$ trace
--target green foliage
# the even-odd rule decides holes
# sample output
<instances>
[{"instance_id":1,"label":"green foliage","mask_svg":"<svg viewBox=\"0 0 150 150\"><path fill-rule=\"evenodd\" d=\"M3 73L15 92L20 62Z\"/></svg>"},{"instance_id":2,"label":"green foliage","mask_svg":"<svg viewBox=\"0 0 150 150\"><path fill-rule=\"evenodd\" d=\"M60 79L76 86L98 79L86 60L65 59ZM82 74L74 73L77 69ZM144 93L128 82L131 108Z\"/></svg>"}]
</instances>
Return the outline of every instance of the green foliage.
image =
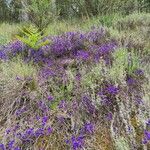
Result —
<instances>
[{"instance_id":1,"label":"green foliage","mask_svg":"<svg viewBox=\"0 0 150 150\"><path fill-rule=\"evenodd\" d=\"M10 21L13 22L21 22L19 21L23 18L20 17L22 17L22 13L21 10L23 6L22 5L22 1L20 0L13 0L9 2L11 3L9 5L10 17Z\"/></svg>"},{"instance_id":2,"label":"green foliage","mask_svg":"<svg viewBox=\"0 0 150 150\"><path fill-rule=\"evenodd\" d=\"M118 14L111 14L107 15L104 15L99 17L99 20L102 25L109 27L111 27L113 23L115 20L119 20L120 16L121 18L122 16Z\"/></svg>"},{"instance_id":3,"label":"green foliage","mask_svg":"<svg viewBox=\"0 0 150 150\"><path fill-rule=\"evenodd\" d=\"M0 0L0 23L4 21L8 21L10 19L9 17L10 13L9 15L10 12L5 0Z\"/></svg>"},{"instance_id":4,"label":"green foliage","mask_svg":"<svg viewBox=\"0 0 150 150\"><path fill-rule=\"evenodd\" d=\"M134 13L132 14L127 16L123 18L121 18L115 21L114 23L114 27L118 29L119 30L136 30L142 27L146 28L147 27L150 25L150 14L148 13Z\"/></svg>"},{"instance_id":5,"label":"green foliage","mask_svg":"<svg viewBox=\"0 0 150 150\"><path fill-rule=\"evenodd\" d=\"M0 72L2 73L6 80L7 82L7 79L12 78L14 78L14 80L17 76L24 79L24 78L31 77L31 78L36 76L37 72L37 70L35 66L34 67L32 63L28 63L22 62L24 61L20 58L19 57L15 58L13 61L7 62L2 62L0 65Z\"/></svg>"},{"instance_id":6,"label":"green foliage","mask_svg":"<svg viewBox=\"0 0 150 150\"><path fill-rule=\"evenodd\" d=\"M75 77L74 70L70 68L69 67L67 71L66 69L66 73L64 77L63 78L63 83L59 86L54 86L56 85L56 81L53 81L52 78L50 83L49 83L52 93L55 98L55 101L52 101L50 105L50 108L54 110L57 108L61 101L62 100L64 100L71 101L73 97L72 95L74 88L74 83Z\"/></svg>"},{"instance_id":7,"label":"green foliage","mask_svg":"<svg viewBox=\"0 0 150 150\"><path fill-rule=\"evenodd\" d=\"M110 79L114 81L118 81L119 80L124 81L126 74L127 74L131 75L134 71L140 67L140 64L138 56L135 52L135 51L128 52L127 49L119 49L115 51L113 55L114 61L112 66L108 71L108 75Z\"/></svg>"},{"instance_id":8,"label":"green foliage","mask_svg":"<svg viewBox=\"0 0 150 150\"><path fill-rule=\"evenodd\" d=\"M95 88L96 85L97 87L97 83L101 83L103 80L103 75L102 70L107 66L105 66L103 61L100 61L102 62L95 64L97 65L92 66L91 71L87 73L85 67L81 72L82 76L81 80L81 84L85 87Z\"/></svg>"},{"instance_id":9,"label":"green foliage","mask_svg":"<svg viewBox=\"0 0 150 150\"><path fill-rule=\"evenodd\" d=\"M35 49L33 50L38 50L39 48L48 44L49 44L49 41L48 40L44 41L41 40L45 37L45 35L41 35L41 32L38 31L38 29L32 26L29 28L24 27L23 29L20 29L21 31L24 35L24 36L17 35L17 37L16 35L17 39L21 41L25 44L31 48Z\"/></svg>"},{"instance_id":10,"label":"green foliage","mask_svg":"<svg viewBox=\"0 0 150 150\"><path fill-rule=\"evenodd\" d=\"M129 55L129 61L127 69L128 74L132 74L136 69L140 68L140 63L138 55L132 50Z\"/></svg>"},{"instance_id":11,"label":"green foliage","mask_svg":"<svg viewBox=\"0 0 150 150\"><path fill-rule=\"evenodd\" d=\"M52 0L40 0L42 1L36 0L31 0L26 10L29 16L29 20L33 23L41 30L45 29L49 24L51 22L56 19L57 15L55 7Z\"/></svg>"},{"instance_id":12,"label":"green foliage","mask_svg":"<svg viewBox=\"0 0 150 150\"><path fill-rule=\"evenodd\" d=\"M116 150L130 150L129 144L128 143L124 137L120 137L116 139L115 140Z\"/></svg>"},{"instance_id":13,"label":"green foliage","mask_svg":"<svg viewBox=\"0 0 150 150\"><path fill-rule=\"evenodd\" d=\"M117 13L126 14L124 15L130 14L134 12L150 12L150 4L149 0L10 0L12 1L8 2L5 0L0 0L1 7L0 10L0 15L1 21L10 21L12 22L27 21L28 19L38 27L41 29L46 28L47 25L58 17L60 19L70 19L74 18L79 17L83 19L85 17L87 18L100 15L104 15Z\"/></svg>"},{"instance_id":14,"label":"green foliage","mask_svg":"<svg viewBox=\"0 0 150 150\"><path fill-rule=\"evenodd\" d=\"M113 81L123 80L121 81L123 81L125 77L126 71L127 66L128 68L128 53L127 49L119 49L117 50L113 53L113 55L114 61L112 67L109 69L108 74Z\"/></svg>"},{"instance_id":15,"label":"green foliage","mask_svg":"<svg viewBox=\"0 0 150 150\"><path fill-rule=\"evenodd\" d=\"M7 37L0 34L0 44L2 45L6 43L7 43L8 39L7 41Z\"/></svg>"},{"instance_id":16,"label":"green foliage","mask_svg":"<svg viewBox=\"0 0 150 150\"><path fill-rule=\"evenodd\" d=\"M13 24L4 23L0 24L0 46L2 44L6 44L10 42L10 41L14 39L14 36L13 35L18 33L18 28L19 26L20 28L21 24L15 24L17 23Z\"/></svg>"}]
</instances>

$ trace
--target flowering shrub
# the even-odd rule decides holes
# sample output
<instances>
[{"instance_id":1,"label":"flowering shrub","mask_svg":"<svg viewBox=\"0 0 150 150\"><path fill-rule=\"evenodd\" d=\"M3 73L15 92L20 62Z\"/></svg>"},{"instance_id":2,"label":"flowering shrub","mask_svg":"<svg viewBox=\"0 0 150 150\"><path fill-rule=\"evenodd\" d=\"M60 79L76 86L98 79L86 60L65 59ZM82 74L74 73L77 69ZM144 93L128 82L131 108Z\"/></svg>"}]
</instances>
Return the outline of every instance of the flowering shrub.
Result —
<instances>
[{"instance_id":1,"label":"flowering shrub","mask_svg":"<svg viewBox=\"0 0 150 150\"><path fill-rule=\"evenodd\" d=\"M81 32L70 32L57 36L45 37L45 39L52 40L50 44L41 47L36 50L33 47L31 48L19 41L15 41L5 46L0 46L0 91L2 91L0 95L0 125L0 149L4 150L35 149L70 149L74 150L87 149L113 149L125 147L125 149L141 149L148 147L150 138L149 127L150 121L145 122L149 117L149 107L147 103L147 94L148 80L146 76L145 71L140 68L140 60L133 52L119 46L118 42L111 38L111 34L103 28L98 29L94 28L93 30L85 33ZM15 60L18 55L20 59L16 62Z\"/></svg>"}]
</instances>

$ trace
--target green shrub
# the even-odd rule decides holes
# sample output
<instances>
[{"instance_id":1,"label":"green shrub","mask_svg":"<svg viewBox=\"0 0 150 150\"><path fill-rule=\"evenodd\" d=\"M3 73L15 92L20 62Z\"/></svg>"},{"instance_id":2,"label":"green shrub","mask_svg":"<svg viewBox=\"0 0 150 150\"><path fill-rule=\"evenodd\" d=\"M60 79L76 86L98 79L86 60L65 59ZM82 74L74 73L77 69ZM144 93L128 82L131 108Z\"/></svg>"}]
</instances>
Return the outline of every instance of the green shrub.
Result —
<instances>
[{"instance_id":1,"label":"green shrub","mask_svg":"<svg viewBox=\"0 0 150 150\"><path fill-rule=\"evenodd\" d=\"M149 27L150 25L150 14L148 13L135 13L133 14L132 14L118 20L114 21L114 27L121 31L122 30L136 30L142 27Z\"/></svg>"},{"instance_id":2,"label":"green shrub","mask_svg":"<svg viewBox=\"0 0 150 150\"><path fill-rule=\"evenodd\" d=\"M1 24L0 25L0 46L2 44L6 44L12 40L14 39L14 34L17 34L18 32L18 28L19 26L20 28L21 24L13 24L3 23Z\"/></svg>"},{"instance_id":3,"label":"green shrub","mask_svg":"<svg viewBox=\"0 0 150 150\"><path fill-rule=\"evenodd\" d=\"M8 62L2 62L0 65L0 70L2 74L3 74L7 81L8 78L14 78L14 80L17 76L24 79L25 78L31 77L31 78L35 76L36 76L37 71L35 66L32 65L32 63L27 63L23 62L23 60L18 57L13 60Z\"/></svg>"},{"instance_id":4,"label":"green shrub","mask_svg":"<svg viewBox=\"0 0 150 150\"><path fill-rule=\"evenodd\" d=\"M104 15L99 17L99 22L104 26L111 27L114 21L119 20L120 16L121 18L122 16L118 14L111 14L107 15Z\"/></svg>"},{"instance_id":5,"label":"green shrub","mask_svg":"<svg viewBox=\"0 0 150 150\"><path fill-rule=\"evenodd\" d=\"M136 69L140 68L140 63L138 55L132 50L129 54L128 63L127 72L128 74L132 74Z\"/></svg>"},{"instance_id":6,"label":"green shrub","mask_svg":"<svg viewBox=\"0 0 150 150\"><path fill-rule=\"evenodd\" d=\"M123 81L124 81L126 72L126 68L128 67L128 53L127 49L119 49L115 51L113 55L114 61L112 67L109 69L108 74L110 76L111 80L116 81L120 80Z\"/></svg>"},{"instance_id":7,"label":"green shrub","mask_svg":"<svg viewBox=\"0 0 150 150\"><path fill-rule=\"evenodd\" d=\"M31 0L26 10L29 16L29 20L34 24L41 30L45 29L49 24L51 22L56 19L57 15L56 10L53 4L53 1L51 0L40 0L42 1L36 0Z\"/></svg>"}]
</instances>

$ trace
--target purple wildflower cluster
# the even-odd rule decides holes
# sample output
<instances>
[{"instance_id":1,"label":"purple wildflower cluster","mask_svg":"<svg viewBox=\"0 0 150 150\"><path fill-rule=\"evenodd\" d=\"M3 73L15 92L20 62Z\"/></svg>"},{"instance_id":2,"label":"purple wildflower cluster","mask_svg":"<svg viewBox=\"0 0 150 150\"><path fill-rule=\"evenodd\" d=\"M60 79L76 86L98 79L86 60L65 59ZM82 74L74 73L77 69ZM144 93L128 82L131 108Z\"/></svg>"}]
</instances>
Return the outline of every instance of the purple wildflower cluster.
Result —
<instances>
[{"instance_id":1,"label":"purple wildflower cluster","mask_svg":"<svg viewBox=\"0 0 150 150\"><path fill-rule=\"evenodd\" d=\"M144 133L144 135L143 144L147 144L148 142L149 140L150 142L150 131L145 130Z\"/></svg>"},{"instance_id":2,"label":"purple wildflower cluster","mask_svg":"<svg viewBox=\"0 0 150 150\"><path fill-rule=\"evenodd\" d=\"M65 57L82 60L84 61L88 59L93 59L93 61L96 57L98 59L102 57L107 63L110 61L108 56L110 56L112 51L117 47L117 43L110 39L108 32L103 28L98 28L100 29L95 29L91 31L86 33L76 32L68 32L58 36L48 37L46 38L51 41L51 44L44 46L37 50L36 50L29 48L19 41L15 41L1 48L0 53L0 58L2 59L6 59L6 57L11 58L19 54L24 58L24 60L28 61L32 60L36 63L47 63L50 59L54 60L56 58L61 58ZM104 45L104 41L105 39L105 43Z\"/></svg>"},{"instance_id":3,"label":"purple wildflower cluster","mask_svg":"<svg viewBox=\"0 0 150 150\"><path fill-rule=\"evenodd\" d=\"M82 104L83 108L87 111L88 114L90 114L94 115L96 112L96 108L92 102L90 98L91 97L85 96L82 98Z\"/></svg>"},{"instance_id":4,"label":"purple wildflower cluster","mask_svg":"<svg viewBox=\"0 0 150 150\"><path fill-rule=\"evenodd\" d=\"M101 99L101 101L102 105L109 106L113 104L114 104L115 100L115 96L119 93L119 88L112 84L107 84L101 89L100 90L98 93L98 94Z\"/></svg>"},{"instance_id":5,"label":"purple wildflower cluster","mask_svg":"<svg viewBox=\"0 0 150 150\"><path fill-rule=\"evenodd\" d=\"M94 132L94 128L95 130L94 125L95 124L88 122L86 123L85 123L82 129L83 132L89 134L95 133Z\"/></svg>"},{"instance_id":6,"label":"purple wildflower cluster","mask_svg":"<svg viewBox=\"0 0 150 150\"><path fill-rule=\"evenodd\" d=\"M10 121L12 121L12 125L9 124L4 134L5 140L0 140L0 149L5 150L19 150L28 145L33 145L40 138L50 138L53 134L64 135L63 140L67 138L66 145L75 150L86 148L86 139L90 139L90 137L94 137L96 133L96 129L100 126L104 126L109 129L110 127L110 122L115 118L113 125L120 124L122 118L119 115L119 109L121 109L118 105L117 101L119 98L120 102L124 98L121 93L131 98L132 103L132 98L136 99L136 103L135 107L137 107L141 104L142 96L142 84L144 76L144 72L140 69L135 70L131 76L126 71L126 84L121 82L117 83L108 79L106 74L99 77L94 78L94 73L91 79L92 86L88 87L84 85L83 80L85 74L90 72L90 70L94 65L102 59L106 64L107 69L112 68L113 58L112 52L113 53L117 47L117 42L111 38L109 33L103 28L98 29L94 28L93 30L85 33L79 32L68 32L58 36L46 37L46 39L51 40L51 43L36 50L29 48L19 41L15 41L5 46L1 46L0 51L0 59L4 60L8 59L8 60L17 55L21 55L26 62L33 60L35 64L39 64L39 71L36 79L28 78L28 81L35 80L36 86L35 90L30 90L29 86L27 81L16 75L16 82L21 83L23 93L16 96L19 100L14 103L15 108L9 112L12 114ZM150 132L145 129L143 143L146 144L150 139ZM118 112L116 119L113 115ZM150 122L148 120L147 125L149 126ZM124 101L123 105L127 105Z\"/></svg>"},{"instance_id":7,"label":"purple wildflower cluster","mask_svg":"<svg viewBox=\"0 0 150 150\"><path fill-rule=\"evenodd\" d=\"M71 139L67 140L66 141L67 144L70 145L72 146L70 147L74 150L78 150L81 149L85 146L85 142L86 134L88 134L92 135L94 133L95 127L94 129L94 124L92 123L85 123L81 129L81 131L80 135L76 136L72 135Z\"/></svg>"},{"instance_id":8,"label":"purple wildflower cluster","mask_svg":"<svg viewBox=\"0 0 150 150\"><path fill-rule=\"evenodd\" d=\"M4 144L0 144L0 148L3 150L9 149L10 150L15 150L13 149L18 150L16 149L21 150L21 148L19 144L18 146L18 141L21 141L22 143L23 144L28 143L32 143L32 142L40 137L46 136L50 136L53 131L53 130L49 124L49 116L45 114L47 111L43 103L41 105L40 103L39 110L40 110L42 106L43 116L44 117L37 116L34 118L31 117L31 118L32 119L28 118L27 125L29 126L24 129L22 129L22 126L18 124L18 125L13 126L6 130L5 135L9 140ZM23 109L18 109L16 113L16 117L19 118L21 114L25 113L25 110ZM27 118L24 120L25 121ZM26 117L28 117L27 115Z\"/></svg>"},{"instance_id":9,"label":"purple wildflower cluster","mask_svg":"<svg viewBox=\"0 0 150 150\"><path fill-rule=\"evenodd\" d=\"M144 130L144 137L142 142L143 144L147 144L150 140L150 131L148 130ZM150 119L146 122L146 125L149 129L150 125Z\"/></svg>"},{"instance_id":10,"label":"purple wildflower cluster","mask_svg":"<svg viewBox=\"0 0 150 150\"><path fill-rule=\"evenodd\" d=\"M70 144L72 149L74 150L78 150L83 148L84 142L84 137L82 136L77 136L79 137L72 136L71 139L66 141L67 144Z\"/></svg>"},{"instance_id":11,"label":"purple wildflower cluster","mask_svg":"<svg viewBox=\"0 0 150 150\"><path fill-rule=\"evenodd\" d=\"M69 32L62 35L58 36L52 38L52 43L51 47L52 53L53 53L58 56L60 56L72 53L76 53L76 51L84 48L85 47L84 44L84 35L82 33L76 32Z\"/></svg>"}]
</instances>

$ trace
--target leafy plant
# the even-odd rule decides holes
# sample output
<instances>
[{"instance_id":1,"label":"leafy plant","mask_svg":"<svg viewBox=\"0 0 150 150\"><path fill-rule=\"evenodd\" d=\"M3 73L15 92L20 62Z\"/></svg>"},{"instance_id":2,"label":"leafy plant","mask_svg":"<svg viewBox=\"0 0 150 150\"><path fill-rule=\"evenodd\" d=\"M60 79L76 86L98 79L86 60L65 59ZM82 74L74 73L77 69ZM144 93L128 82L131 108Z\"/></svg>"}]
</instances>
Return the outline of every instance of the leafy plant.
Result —
<instances>
[{"instance_id":1,"label":"leafy plant","mask_svg":"<svg viewBox=\"0 0 150 150\"><path fill-rule=\"evenodd\" d=\"M123 49L119 49L115 51L113 55L114 61L112 66L108 71L109 76L112 80L117 81L118 79L121 80L119 79L124 79L124 78L126 74L126 73L130 75L137 69L138 69L140 65L139 63L139 59L137 55L133 50L129 53L127 50L122 48Z\"/></svg>"},{"instance_id":2,"label":"leafy plant","mask_svg":"<svg viewBox=\"0 0 150 150\"><path fill-rule=\"evenodd\" d=\"M150 14L148 13L135 13L131 14L123 18L121 18L117 20L115 20L113 24L114 28L115 28L121 31L122 30L130 30L128 31L138 30L143 27L145 28L149 26L150 22Z\"/></svg>"},{"instance_id":3,"label":"leafy plant","mask_svg":"<svg viewBox=\"0 0 150 150\"><path fill-rule=\"evenodd\" d=\"M27 8L26 10L29 16L29 20L41 30L45 29L56 17L57 15L55 7L55 5L54 5L52 0L40 0L42 1L36 0L31 0L29 4L28 3Z\"/></svg>"},{"instance_id":4,"label":"leafy plant","mask_svg":"<svg viewBox=\"0 0 150 150\"><path fill-rule=\"evenodd\" d=\"M39 48L48 44L49 44L49 41L48 40L44 41L42 41L45 35L42 35L41 32L39 32L37 28L33 26L32 25L29 29L25 27L22 29L20 29L23 34L23 36L18 35L16 36L18 40L22 41L22 42L31 48L35 49L33 50L38 50Z\"/></svg>"},{"instance_id":5,"label":"leafy plant","mask_svg":"<svg viewBox=\"0 0 150 150\"><path fill-rule=\"evenodd\" d=\"M115 81L117 81L119 78L119 80L124 78L126 67L127 69L128 63L128 54L127 49L119 49L115 51L113 55L114 60L113 65L109 70L109 74L111 79Z\"/></svg>"},{"instance_id":6,"label":"leafy plant","mask_svg":"<svg viewBox=\"0 0 150 150\"><path fill-rule=\"evenodd\" d=\"M136 53L132 50L129 55L129 61L127 69L128 74L132 74L135 70L139 68L140 64L139 59L137 55L138 54L134 54Z\"/></svg>"},{"instance_id":7,"label":"leafy plant","mask_svg":"<svg viewBox=\"0 0 150 150\"><path fill-rule=\"evenodd\" d=\"M23 79L26 78L31 77L31 78L35 76L37 72L36 67L34 67L32 63L26 63L22 61L20 57L16 57L18 58L14 58L13 61L5 63L6 62L1 63L0 68L1 71L6 78L7 76L7 79L12 78L16 78L17 76Z\"/></svg>"},{"instance_id":8,"label":"leafy plant","mask_svg":"<svg viewBox=\"0 0 150 150\"><path fill-rule=\"evenodd\" d=\"M110 15L106 15L100 16L100 19L99 20L102 25L109 27L111 27L114 21L120 19L121 15L117 14L114 14Z\"/></svg>"}]
</instances>

